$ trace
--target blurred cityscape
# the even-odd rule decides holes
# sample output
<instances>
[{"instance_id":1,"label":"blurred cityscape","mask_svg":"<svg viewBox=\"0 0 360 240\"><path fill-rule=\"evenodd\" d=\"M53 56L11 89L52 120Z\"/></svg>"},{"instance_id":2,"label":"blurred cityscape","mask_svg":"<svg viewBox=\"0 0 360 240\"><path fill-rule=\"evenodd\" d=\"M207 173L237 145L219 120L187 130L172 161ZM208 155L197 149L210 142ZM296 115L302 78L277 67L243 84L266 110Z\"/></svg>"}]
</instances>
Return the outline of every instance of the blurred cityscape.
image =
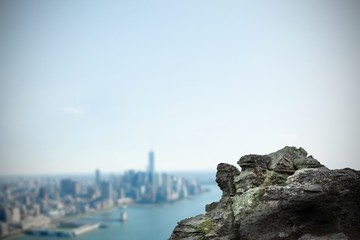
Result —
<instances>
[{"instance_id":1,"label":"blurred cityscape","mask_svg":"<svg viewBox=\"0 0 360 240\"><path fill-rule=\"evenodd\" d=\"M117 206L122 206L132 204L155 204L171 202L194 196L204 191L198 179L180 177L167 173L160 173L155 172L155 161L154 152L150 150L148 158L148 166L146 171L139 171L129 170L122 174L117 175L113 174L103 178L100 170L95 170L95 176L61 177L57 176L49 177L32 177L4 178L0 179L0 237L18 234L27 230L47 225L55 221L60 221L65 218L94 213Z\"/></svg>"}]
</instances>

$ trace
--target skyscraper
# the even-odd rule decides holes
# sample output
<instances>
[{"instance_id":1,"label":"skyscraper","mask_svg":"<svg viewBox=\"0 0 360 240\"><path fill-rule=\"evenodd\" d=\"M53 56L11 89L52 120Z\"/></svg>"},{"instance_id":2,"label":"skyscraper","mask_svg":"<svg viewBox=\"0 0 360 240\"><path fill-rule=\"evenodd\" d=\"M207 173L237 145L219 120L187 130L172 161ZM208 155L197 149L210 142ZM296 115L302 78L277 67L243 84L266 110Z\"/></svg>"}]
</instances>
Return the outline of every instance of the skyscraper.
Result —
<instances>
[{"instance_id":1,"label":"skyscraper","mask_svg":"<svg viewBox=\"0 0 360 240\"><path fill-rule=\"evenodd\" d=\"M149 153L149 157L148 161L149 159L148 173L148 177L149 183L153 183L152 184L155 182L155 168L154 163L155 165L154 160L155 162L154 157L154 153L155 152L151 151Z\"/></svg>"},{"instance_id":2,"label":"skyscraper","mask_svg":"<svg viewBox=\"0 0 360 240\"><path fill-rule=\"evenodd\" d=\"M66 197L64 196L70 195L74 197L76 197L79 193L80 195L80 184L78 181L74 181L70 179L62 179L60 183L60 186L61 196Z\"/></svg>"},{"instance_id":3,"label":"skyscraper","mask_svg":"<svg viewBox=\"0 0 360 240\"><path fill-rule=\"evenodd\" d=\"M110 182L108 181L102 181L100 182L100 186L101 198L104 200L108 200L112 199L112 187Z\"/></svg>"},{"instance_id":4,"label":"skyscraper","mask_svg":"<svg viewBox=\"0 0 360 240\"><path fill-rule=\"evenodd\" d=\"M71 179L62 179L60 183L60 192L62 197L64 197L68 195L72 195L73 193L73 183Z\"/></svg>"},{"instance_id":5,"label":"skyscraper","mask_svg":"<svg viewBox=\"0 0 360 240\"><path fill-rule=\"evenodd\" d=\"M155 165L154 152L152 151L149 152L149 156L148 176L148 190L151 201L154 202L156 201L157 189L155 175Z\"/></svg>"},{"instance_id":6,"label":"skyscraper","mask_svg":"<svg viewBox=\"0 0 360 240\"><path fill-rule=\"evenodd\" d=\"M100 184L100 173L99 169L96 169L95 174L95 182L98 187Z\"/></svg>"}]
</instances>

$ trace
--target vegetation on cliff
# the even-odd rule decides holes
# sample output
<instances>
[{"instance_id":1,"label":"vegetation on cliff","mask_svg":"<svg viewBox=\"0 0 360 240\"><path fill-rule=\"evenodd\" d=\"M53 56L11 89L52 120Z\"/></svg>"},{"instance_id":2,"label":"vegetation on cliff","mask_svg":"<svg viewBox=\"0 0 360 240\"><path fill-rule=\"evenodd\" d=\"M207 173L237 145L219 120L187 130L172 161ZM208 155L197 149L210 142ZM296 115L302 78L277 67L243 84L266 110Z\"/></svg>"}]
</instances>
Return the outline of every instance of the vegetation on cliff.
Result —
<instances>
[{"instance_id":1,"label":"vegetation on cliff","mask_svg":"<svg viewBox=\"0 0 360 240\"><path fill-rule=\"evenodd\" d=\"M267 155L245 155L238 161L241 171L229 164L221 163L217 166L216 182L223 192L220 202L215 202L207 205L205 214L182 220L175 228L169 240L188 239L196 240L215 239L233 240L237 239L248 240L265 240L282 239L286 240L331 239L335 240L360 239L360 172L349 168L334 170L330 170L308 154L303 148L286 147L278 151Z\"/></svg>"}]
</instances>

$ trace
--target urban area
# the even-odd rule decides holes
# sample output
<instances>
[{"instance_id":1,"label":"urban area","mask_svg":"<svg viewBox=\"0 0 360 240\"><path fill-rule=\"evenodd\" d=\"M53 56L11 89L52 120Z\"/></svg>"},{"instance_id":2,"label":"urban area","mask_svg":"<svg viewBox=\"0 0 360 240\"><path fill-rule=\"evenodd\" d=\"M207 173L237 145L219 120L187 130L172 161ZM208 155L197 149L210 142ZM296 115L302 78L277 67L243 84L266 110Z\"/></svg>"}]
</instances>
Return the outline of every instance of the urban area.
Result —
<instances>
[{"instance_id":1,"label":"urban area","mask_svg":"<svg viewBox=\"0 0 360 240\"><path fill-rule=\"evenodd\" d=\"M203 191L201 185L198 180L185 178L165 173L159 173L155 172L155 165L154 152L150 150L148 158L148 165L146 171L141 171L129 170L121 174L113 174L106 176L102 176L100 170L96 170L94 175L70 178L58 177L16 177L9 178L2 177L0 180L0 237L13 236L27 231L32 229L41 227L68 217L74 217L97 212L119 206L134 204L158 204L176 201L182 199L197 195Z\"/></svg>"}]
</instances>

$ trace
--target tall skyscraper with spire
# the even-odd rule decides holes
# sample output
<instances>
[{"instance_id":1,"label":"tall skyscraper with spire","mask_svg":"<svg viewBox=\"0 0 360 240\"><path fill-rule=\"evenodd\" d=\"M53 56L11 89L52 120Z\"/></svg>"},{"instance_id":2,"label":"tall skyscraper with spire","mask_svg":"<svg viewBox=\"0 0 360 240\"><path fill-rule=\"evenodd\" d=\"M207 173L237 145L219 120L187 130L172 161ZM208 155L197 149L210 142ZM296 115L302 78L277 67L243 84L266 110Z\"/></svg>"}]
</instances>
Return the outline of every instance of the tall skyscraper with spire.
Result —
<instances>
[{"instance_id":1,"label":"tall skyscraper with spire","mask_svg":"<svg viewBox=\"0 0 360 240\"><path fill-rule=\"evenodd\" d=\"M156 201L157 188L156 184L155 175L155 160L154 151L151 150L149 153L148 160L148 174L149 192L151 201L154 202Z\"/></svg>"},{"instance_id":2,"label":"tall skyscraper with spire","mask_svg":"<svg viewBox=\"0 0 360 240\"><path fill-rule=\"evenodd\" d=\"M148 162L149 160L148 165L149 163L148 168L148 178L149 182L153 184L155 181L155 166L154 151L151 150L149 153Z\"/></svg>"}]
</instances>

